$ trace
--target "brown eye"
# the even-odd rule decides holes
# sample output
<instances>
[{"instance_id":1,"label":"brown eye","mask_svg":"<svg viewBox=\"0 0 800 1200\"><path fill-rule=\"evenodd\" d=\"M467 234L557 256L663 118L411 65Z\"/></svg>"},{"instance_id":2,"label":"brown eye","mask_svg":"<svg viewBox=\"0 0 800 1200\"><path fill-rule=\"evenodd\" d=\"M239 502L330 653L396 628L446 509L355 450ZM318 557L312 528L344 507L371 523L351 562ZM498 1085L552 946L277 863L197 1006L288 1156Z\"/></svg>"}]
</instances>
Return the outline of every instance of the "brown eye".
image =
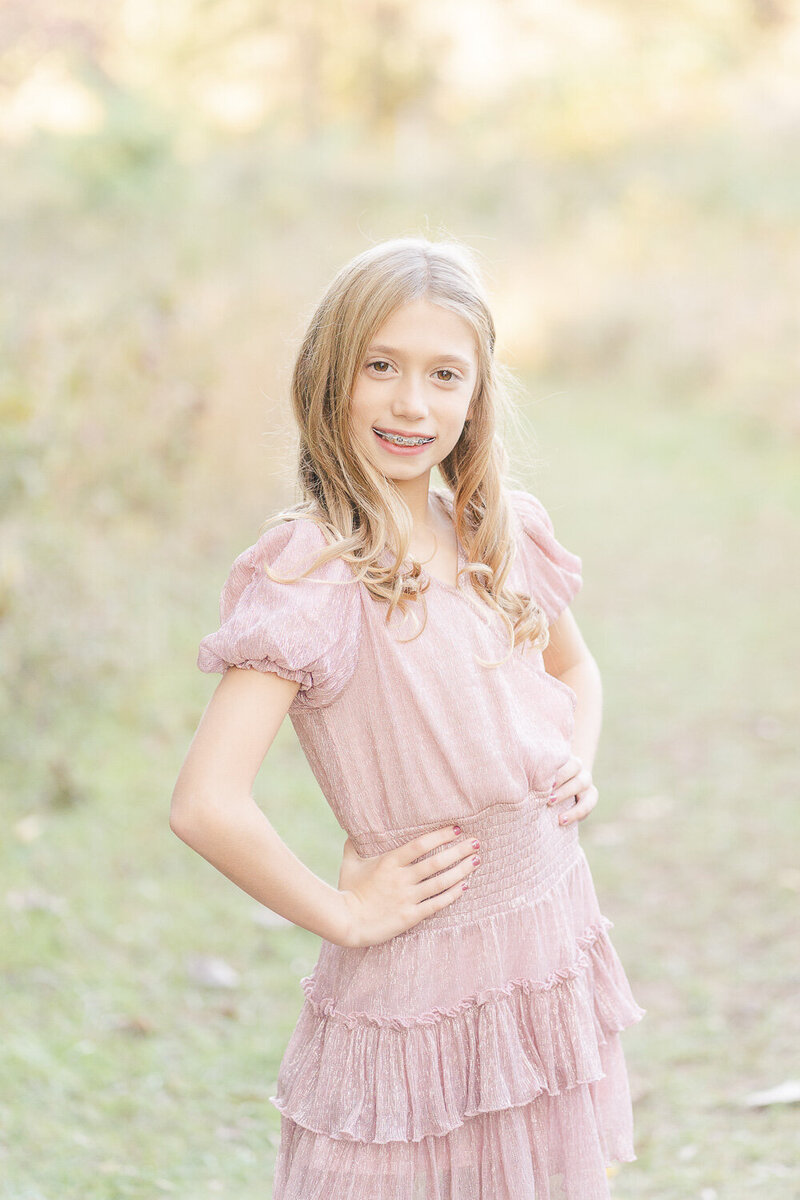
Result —
<instances>
[{"instance_id":1,"label":"brown eye","mask_svg":"<svg viewBox=\"0 0 800 1200\"><path fill-rule=\"evenodd\" d=\"M444 380L444 382L451 382L456 376L452 369L444 368L437 371L437 375L448 374L451 378Z\"/></svg>"},{"instance_id":2,"label":"brown eye","mask_svg":"<svg viewBox=\"0 0 800 1200\"><path fill-rule=\"evenodd\" d=\"M375 360L367 365L376 368L380 366L387 367L390 365L384 360ZM380 374L387 373L384 371L379 371Z\"/></svg>"}]
</instances>

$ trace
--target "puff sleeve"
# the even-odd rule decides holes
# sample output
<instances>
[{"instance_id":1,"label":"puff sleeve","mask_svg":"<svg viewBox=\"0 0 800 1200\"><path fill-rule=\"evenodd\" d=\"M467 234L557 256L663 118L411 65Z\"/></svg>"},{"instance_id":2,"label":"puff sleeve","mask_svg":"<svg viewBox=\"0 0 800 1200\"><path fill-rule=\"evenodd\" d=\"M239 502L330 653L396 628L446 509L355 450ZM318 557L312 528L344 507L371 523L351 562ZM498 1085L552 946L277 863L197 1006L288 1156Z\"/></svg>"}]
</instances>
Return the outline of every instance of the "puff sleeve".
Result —
<instances>
[{"instance_id":1,"label":"puff sleeve","mask_svg":"<svg viewBox=\"0 0 800 1200\"><path fill-rule=\"evenodd\" d=\"M347 563L335 557L294 583L276 583L261 569L265 562L281 576L293 576L306 569L328 543L316 522L306 518L284 522L270 528L234 561L220 595L220 627L200 641L197 665L202 672L224 672L233 666L275 673L300 684L289 710L290 714L326 706L338 696L355 671L361 624L360 588Z\"/></svg>"},{"instance_id":2,"label":"puff sleeve","mask_svg":"<svg viewBox=\"0 0 800 1200\"><path fill-rule=\"evenodd\" d=\"M553 623L571 602L582 586L582 559L566 549L555 537L553 523L543 504L532 494L523 490L511 490L509 494L520 524L521 538L519 550L531 596L543 609L549 622Z\"/></svg>"}]
</instances>

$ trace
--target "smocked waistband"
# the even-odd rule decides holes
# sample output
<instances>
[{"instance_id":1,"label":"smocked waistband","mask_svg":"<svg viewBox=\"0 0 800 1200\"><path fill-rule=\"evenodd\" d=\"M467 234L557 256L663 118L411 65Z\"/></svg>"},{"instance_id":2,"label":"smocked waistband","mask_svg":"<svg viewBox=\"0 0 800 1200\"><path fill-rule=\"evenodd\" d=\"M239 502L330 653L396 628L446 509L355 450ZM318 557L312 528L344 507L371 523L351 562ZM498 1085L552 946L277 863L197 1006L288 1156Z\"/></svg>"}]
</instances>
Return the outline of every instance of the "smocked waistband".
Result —
<instances>
[{"instance_id":1,"label":"smocked waistband","mask_svg":"<svg viewBox=\"0 0 800 1200\"><path fill-rule=\"evenodd\" d=\"M537 902L549 891L580 854L577 823L560 826L557 815L565 809L563 803L549 807L546 803L551 791L530 791L521 801L494 804L482 810L457 816L453 821L462 829L458 840L477 838L480 842L481 863L469 876L470 887L457 899L400 936L413 936L418 929L465 924L519 906ZM440 819L420 825L352 837L356 850L362 856L375 855L405 843L424 833L444 827L446 822ZM438 853L433 849L414 861L423 861Z\"/></svg>"}]
</instances>

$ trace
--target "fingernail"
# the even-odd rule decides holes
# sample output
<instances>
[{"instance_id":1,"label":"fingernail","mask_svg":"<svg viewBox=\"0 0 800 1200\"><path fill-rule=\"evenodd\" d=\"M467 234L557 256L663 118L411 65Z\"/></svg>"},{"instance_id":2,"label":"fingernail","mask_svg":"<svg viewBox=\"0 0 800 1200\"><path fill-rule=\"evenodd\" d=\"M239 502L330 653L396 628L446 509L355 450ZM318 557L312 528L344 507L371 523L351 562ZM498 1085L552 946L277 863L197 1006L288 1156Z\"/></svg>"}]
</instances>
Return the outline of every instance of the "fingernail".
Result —
<instances>
[{"instance_id":1,"label":"fingernail","mask_svg":"<svg viewBox=\"0 0 800 1200\"><path fill-rule=\"evenodd\" d=\"M566 814L563 814L559 816L559 823L564 824L568 823L568 818Z\"/></svg>"},{"instance_id":2,"label":"fingernail","mask_svg":"<svg viewBox=\"0 0 800 1200\"><path fill-rule=\"evenodd\" d=\"M462 890L464 890L468 889L470 885L468 881L464 881L462 884Z\"/></svg>"},{"instance_id":3,"label":"fingernail","mask_svg":"<svg viewBox=\"0 0 800 1200\"><path fill-rule=\"evenodd\" d=\"M479 856L478 857L477 855L473 857L472 862L476 866L480 864L481 860Z\"/></svg>"},{"instance_id":4,"label":"fingernail","mask_svg":"<svg viewBox=\"0 0 800 1200\"><path fill-rule=\"evenodd\" d=\"M458 826L454 826L453 829L454 834L459 835L457 834L461 833L461 828Z\"/></svg>"},{"instance_id":5,"label":"fingernail","mask_svg":"<svg viewBox=\"0 0 800 1200\"><path fill-rule=\"evenodd\" d=\"M472 842L472 848L476 849L477 851L480 847L480 843L477 839Z\"/></svg>"}]
</instances>

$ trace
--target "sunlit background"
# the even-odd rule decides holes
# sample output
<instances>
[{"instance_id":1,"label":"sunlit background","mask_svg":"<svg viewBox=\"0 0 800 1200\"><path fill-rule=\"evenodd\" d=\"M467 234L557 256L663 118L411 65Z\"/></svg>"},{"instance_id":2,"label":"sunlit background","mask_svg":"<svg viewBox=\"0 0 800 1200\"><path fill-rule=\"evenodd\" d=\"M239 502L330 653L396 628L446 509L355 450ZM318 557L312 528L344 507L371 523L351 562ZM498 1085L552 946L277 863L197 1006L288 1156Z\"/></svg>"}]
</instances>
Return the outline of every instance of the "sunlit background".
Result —
<instances>
[{"instance_id":1,"label":"sunlit background","mask_svg":"<svg viewBox=\"0 0 800 1200\"><path fill-rule=\"evenodd\" d=\"M272 512L296 499L288 388L293 356L315 303L335 270L364 247L398 234L461 238L478 253L493 302L502 357L524 385L519 426L506 432L515 477L545 500L562 543L582 557L585 583L573 609L605 680L604 733L594 772L601 803L580 829L605 914L646 1020L624 1034L634 1102L637 1162L609 1170L615 1200L797 1200L797 1090L799 1033L797 926L800 768L796 751L800 497L800 11L792 0L596 0L323 0L133 0L115 4L6 1L0 8L0 308L2 764L2 1035L0 1039L0 1196L12 1200L267 1196L280 1118L268 1100L320 941L255 904L168 830L170 790L216 679L196 671L197 642L217 625L219 591L230 564ZM285 722L258 778L257 797L283 838L317 873L335 884L343 838Z\"/></svg>"}]
</instances>

